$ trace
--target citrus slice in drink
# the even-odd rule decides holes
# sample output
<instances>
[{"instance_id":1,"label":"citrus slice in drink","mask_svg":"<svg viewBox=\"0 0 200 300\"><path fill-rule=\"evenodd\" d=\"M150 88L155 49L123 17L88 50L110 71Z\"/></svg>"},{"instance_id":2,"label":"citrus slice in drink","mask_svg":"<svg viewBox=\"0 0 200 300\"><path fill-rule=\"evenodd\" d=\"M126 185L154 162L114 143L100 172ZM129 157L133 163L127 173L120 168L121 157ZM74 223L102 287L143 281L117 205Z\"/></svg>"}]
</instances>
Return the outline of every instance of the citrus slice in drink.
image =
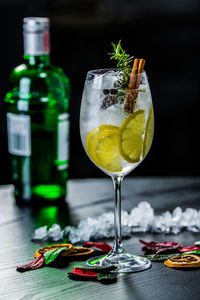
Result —
<instances>
[{"instance_id":1,"label":"citrus slice in drink","mask_svg":"<svg viewBox=\"0 0 200 300\"><path fill-rule=\"evenodd\" d=\"M91 131L88 134L86 140L86 146L87 152L92 159L94 159L94 154L92 149L94 144L94 141L103 133L113 131L118 131L119 128L115 126L109 125L105 124L107 125L101 125L95 128Z\"/></svg>"},{"instance_id":2,"label":"citrus slice in drink","mask_svg":"<svg viewBox=\"0 0 200 300\"><path fill-rule=\"evenodd\" d=\"M118 141L119 127L110 125L100 125L91 131L88 135L86 141L86 148L89 155L96 164L101 167L111 172L119 172L122 170L121 163L121 159L119 150L118 145Z\"/></svg>"},{"instance_id":3,"label":"citrus slice in drink","mask_svg":"<svg viewBox=\"0 0 200 300\"><path fill-rule=\"evenodd\" d=\"M143 150L143 158L145 158L147 154L148 153L152 143L154 130L154 117L153 106L151 106L148 117L147 122L145 134Z\"/></svg>"},{"instance_id":4,"label":"citrus slice in drink","mask_svg":"<svg viewBox=\"0 0 200 300\"><path fill-rule=\"evenodd\" d=\"M120 129L119 140L119 150L121 155L124 159L125 160L131 163L135 163L140 161L141 154L143 150L143 137L145 125L145 111L143 110L139 110L129 115L124 121Z\"/></svg>"}]
</instances>

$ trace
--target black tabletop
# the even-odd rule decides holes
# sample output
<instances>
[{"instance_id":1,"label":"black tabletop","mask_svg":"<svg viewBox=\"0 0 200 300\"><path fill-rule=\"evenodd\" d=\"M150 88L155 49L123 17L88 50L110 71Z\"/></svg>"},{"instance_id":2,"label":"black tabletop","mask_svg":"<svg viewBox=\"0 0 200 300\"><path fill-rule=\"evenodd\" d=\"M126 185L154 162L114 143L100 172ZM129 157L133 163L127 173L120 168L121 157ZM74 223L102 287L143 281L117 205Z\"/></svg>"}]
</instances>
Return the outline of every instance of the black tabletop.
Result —
<instances>
[{"instance_id":1,"label":"black tabletop","mask_svg":"<svg viewBox=\"0 0 200 300\"><path fill-rule=\"evenodd\" d=\"M116 284L104 285L97 282L91 282L73 281L68 278L67 272L71 271L77 263L72 261L64 268L45 267L40 269L22 273L16 272L16 266L24 264L32 260L34 253L42 244L30 242L30 237L33 230L40 226L58 223L63 227L67 225L75 225L81 220L89 216L95 217L104 212L113 211L113 187L110 178L102 179L71 180L68 185L69 191L67 204L60 207L53 206L34 209L17 207L12 196L12 186L1 186L0 191L0 289L0 299L72 299L76 300L93 299L132 299L136 300L157 299L169 299L182 300L186 299L199 300L200 282L199 284L200 269L184 270L173 269L165 267L163 263L154 262L151 269L143 272L121 275ZM122 191L122 209L129 211L141 201L148 201L157 213L168 210L172 211L178 205L184 209L188 207L200 209L200 178L129 178L124 179ZM142 254L139 238L149 241L175 241L187 246L192 245L195 241L200 240L200 234L186 231L176 235L152 234L147 233L135 234L130 238L123 241L124 246L129 253ZM112 239L108 241L112 246Z\"/></svg>"}]
</instances>

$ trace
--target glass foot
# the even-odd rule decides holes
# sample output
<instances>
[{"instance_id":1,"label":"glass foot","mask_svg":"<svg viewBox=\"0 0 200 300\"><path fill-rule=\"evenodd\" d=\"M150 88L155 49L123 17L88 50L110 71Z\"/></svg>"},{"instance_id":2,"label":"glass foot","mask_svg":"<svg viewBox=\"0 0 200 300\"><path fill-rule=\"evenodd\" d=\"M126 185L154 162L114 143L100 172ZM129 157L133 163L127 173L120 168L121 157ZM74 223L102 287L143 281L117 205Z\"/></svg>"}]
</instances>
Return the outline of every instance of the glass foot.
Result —
<instances>
[{"instance_id":1,"label":"glass foot","mask_svg":"<svg viewBox=\"0 0 200 300\"><path fill-rule=\"evenodd\" d=\"M105 266L116 265L116 270L110 272L113 273L129 273L143 271L149 269L151 266L151 262L147 259L143 257L134 255L128 253L124 250L121 249L120 253L113 253L111 249L111 252L105 256L101 256L90 258L90 259L86 261L86 265L97 267L100 266Z\"/></svg>"}]
</instances>

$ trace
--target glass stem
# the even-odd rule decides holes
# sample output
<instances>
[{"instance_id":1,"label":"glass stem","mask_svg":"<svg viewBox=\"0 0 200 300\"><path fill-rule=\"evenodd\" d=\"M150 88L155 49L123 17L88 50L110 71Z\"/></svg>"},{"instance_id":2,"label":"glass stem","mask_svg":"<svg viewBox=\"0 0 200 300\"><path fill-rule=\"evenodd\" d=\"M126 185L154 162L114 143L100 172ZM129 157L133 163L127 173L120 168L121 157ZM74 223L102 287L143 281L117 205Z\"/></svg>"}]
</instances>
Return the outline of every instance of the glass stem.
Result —
<instances>
[{"instance_id":1,"label":"glass stem","mask_svg":"<svg viewBox=\"0 0 200 300\"><path fill-rule=\"evenodd\" d=\"M115 238L113 247L111 251L112 254L117 253L119 253L122 246L121 243L122 239L121 238L121 184L123 180L123 177L119 176L115 177L112 177L113 182L114 186L114 191L115 195L114 200L114 220Z\"/></svg>"}]
</instances>

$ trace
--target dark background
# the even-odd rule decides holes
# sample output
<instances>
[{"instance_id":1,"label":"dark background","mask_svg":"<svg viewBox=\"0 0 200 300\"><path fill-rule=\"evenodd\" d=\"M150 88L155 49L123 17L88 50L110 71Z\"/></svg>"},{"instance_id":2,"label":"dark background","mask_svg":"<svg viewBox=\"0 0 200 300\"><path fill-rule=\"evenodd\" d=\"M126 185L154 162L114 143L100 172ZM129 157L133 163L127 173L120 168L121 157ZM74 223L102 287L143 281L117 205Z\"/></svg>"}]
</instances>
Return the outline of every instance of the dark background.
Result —
<instances>
[{"instance_id":1,"label":"dark background","mask_svg":"<svg viewBox=\"0 0 200 300\"><path fill-rule=\"evenodd\" d=\"M154 0L45 0L37 1L17 0L0 0L0 31L1 37L0 56L1 60L0 85L0 184L10 183L10 166L7 151L7 140L5 123L5 109L3 100L8 87L8 80L11 69L23 61L23 39L22 30L23 18L29 16L48 16L51 21L51 46L52 50L51 59L54 64L62 67L70 79L72 88L71 111L70 178L97 177L106 176L92 164L86 155L81 144L79 132L79 114L82 91L87 71L91 69L111 67L115 66L109 60L107 53L111 51L110 43L122 39L122 46L132 55L146 58L146 68L151 88L155 112L155 135L153 145L150 153L142 164L133 173L137 175L182 175L187 176L200 174L199 147L199 111L200 107L199 90L199 58L200 54L199 31L199 21L200 13L198 0L170 0L166 1Z\"/></svg>"}]
</instances>

